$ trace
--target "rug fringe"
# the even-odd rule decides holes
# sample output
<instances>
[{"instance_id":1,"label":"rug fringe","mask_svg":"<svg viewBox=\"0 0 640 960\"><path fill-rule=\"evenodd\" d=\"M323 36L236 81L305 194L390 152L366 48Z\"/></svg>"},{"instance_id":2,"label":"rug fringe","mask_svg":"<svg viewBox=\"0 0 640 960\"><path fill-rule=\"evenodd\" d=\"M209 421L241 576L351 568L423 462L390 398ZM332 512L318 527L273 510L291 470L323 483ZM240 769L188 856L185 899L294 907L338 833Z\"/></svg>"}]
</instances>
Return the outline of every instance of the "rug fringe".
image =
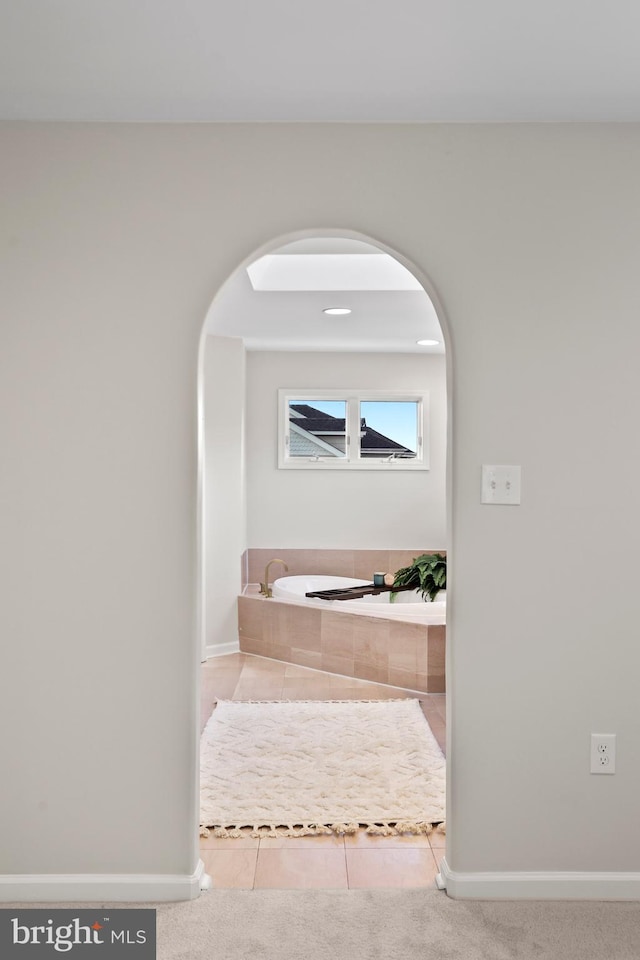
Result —
<instances>
[{"instance_id":1,"label":"rug fringe","mask_svg":"<svg viewBox=\"0 0 640 960\"><path fill-rule=\"evenodd\" d=\"M311 823L281 825L265 823L237 825L200 827L200 837L206 838L212 835L217 838L239 838L245 835L242 830L250 830L249 837L254 838L301 837L334 834L340 836L357 834L361 829L368 834L378 836L417 835L429 835L435 832L446 834L445 822L401 821L378 821L371 823L361 824L356 822L346 823L321 824Z\"/></svg>"},{"instance_id":2,"label":"rug fringe","mask_svg":"<svg viewBox=\"0 0 640 960\"><path fill-rule=\"evenodd\" d=\"M415 700L420 703L419 697L409 696L407 697L348 700L340 699L314 700L290 699L268 700L236 699L230 700L216 699L215 704L295 704L319 704L333 703L342 704L365 703L400 702Z\"/></svg>"}]
</instances>

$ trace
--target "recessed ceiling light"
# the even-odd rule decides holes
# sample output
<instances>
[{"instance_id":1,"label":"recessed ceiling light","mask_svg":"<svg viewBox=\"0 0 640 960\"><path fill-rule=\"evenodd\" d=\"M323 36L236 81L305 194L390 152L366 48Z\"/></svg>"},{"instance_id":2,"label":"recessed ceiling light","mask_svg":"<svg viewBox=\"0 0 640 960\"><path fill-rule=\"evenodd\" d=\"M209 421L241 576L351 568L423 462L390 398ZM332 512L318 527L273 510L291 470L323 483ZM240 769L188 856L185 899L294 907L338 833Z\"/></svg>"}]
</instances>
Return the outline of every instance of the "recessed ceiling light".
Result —
<instances>
[{"instance_id":1,"label":"recessed ceiling light","mask_svg":"<svg viewBox=\"0 0 640 960\"><path fill-rule=\"evenodd\" d=\"M323 313L334 316L343 315L347 315L352 312L350 308L336 307L331 308L327 308L323 309Z\"/></svg>"},{"instance_id":2,"label":"recessed ceiling light","mask_svg":"<svg viewBox=\"0 0 640 960\"><path fill-rule=\"evenodd\" d=\"M416 341L417 345L426 346L434 346L438 345L440 341L433 339L423 339Z\"/></svg>"}]
</instances>

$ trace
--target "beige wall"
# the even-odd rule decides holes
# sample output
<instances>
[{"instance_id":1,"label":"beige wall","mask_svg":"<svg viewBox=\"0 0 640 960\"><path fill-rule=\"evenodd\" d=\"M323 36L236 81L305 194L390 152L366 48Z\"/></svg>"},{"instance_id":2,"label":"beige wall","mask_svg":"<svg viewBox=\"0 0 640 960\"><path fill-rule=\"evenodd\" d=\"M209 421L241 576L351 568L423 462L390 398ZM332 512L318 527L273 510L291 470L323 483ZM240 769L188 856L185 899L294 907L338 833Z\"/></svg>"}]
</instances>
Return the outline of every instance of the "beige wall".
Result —
<instances>
[{"instance_id":1,"label":"beige wall","mask_svg":"<svg viewBox=\"0 0 640 960\"><path fill-rule=\"evenodd\" d=\"M432 279L446 312L453 388L448 683L451 695L448 863L454 871L632 871L638 868L637 798L640 788L636 558L638 357L640 347L638 263L640 128L633 126L115 126L7 125L2 130L3 181L0 385L3 497L0 709L4 788L0 796L0 869L5 873L191 873L197 861L194 815L197 723L193 691L198 659L195 624L196 490L196 375L200 329L214 293L239 262L273 239L320 228L352 230L389 246ZM480 505L481 463L522 464L522 506L505 508ZM612 777L588 776L589 732L618 733L618 773Z\"/></svg>"},{"instance_id":2,"label":"beige wall","mask_svg":"<svg viewBox=\"0 0 640 960\"><path fill-rule=\"evenodd\" d=\"M212 655L212 648L238 643L237 598L242 589L241 558L246 546L246 502L244 448L245 424L245 353L242 339L206 336L203 345L204 445L204 511L203 515L204 555L203 601L204 611L203 638L205 651Z\"/></svg>"}]
</instances>

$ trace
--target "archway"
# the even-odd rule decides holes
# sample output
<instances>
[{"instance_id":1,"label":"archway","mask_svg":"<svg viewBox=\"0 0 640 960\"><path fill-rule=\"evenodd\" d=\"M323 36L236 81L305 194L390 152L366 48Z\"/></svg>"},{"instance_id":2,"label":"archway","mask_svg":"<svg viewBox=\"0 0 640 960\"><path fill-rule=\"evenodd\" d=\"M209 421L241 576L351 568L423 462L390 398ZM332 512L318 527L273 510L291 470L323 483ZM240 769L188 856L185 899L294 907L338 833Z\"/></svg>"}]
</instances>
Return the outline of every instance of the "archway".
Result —
<instances>
[{"instance_id":1,"label":"archway","mask_svg":"<svg viewBox=\"0 0 640 960\"><path fill-rule=\"evenodd\" d=\"M427 299L439 325L440 337L449 346L445 318L436 294L428 280L419 269L395 251L376 240L351 231L310 229L273 240L247 258L236 270L214 299L202 331L199 365L199 437L200 441L199 470L199 535L200 539L199 604L203 656L230 653L234 629L231 608L244 586L240 574L240 555L251 551L252 532L240 537L223 538L216 556L207 546L211 534L212 498L225 503L224 522L243 522L249 512L249 531L252 526L252 516L259 510L251 491L248 499L254 503L247 512L247 497L242 488L246 451L241 436L229 442L229 434L217 434L224 451L219 448L213 458L207 443L206 418L207 338L213 334L225 340L224 349L230 351L222 362L223 368L228 359L239 364L238 370L244 369L244 344L240 349L238 341L246 340L246 336L233 336L243 331L229 326L229 303L233 304L233 282L240 277L246 286L246 269L259 260L286 250L292 255L306 245L307 251L340 241L353 249L376 251L397 263L415 279L423 296ZM240 396L244 394L244 380L228 364L225 370L219 367L226 380L222 385L219 400L235 411L231 418L230 430L237 430L248 411ZM443 491L446 490L451 445L449 441L451 427L449 415L451 390L450 375L450 358L448 348L441 358L443 369L446 364L443 406L446 424L443 432L444 448L437 457ZM213 576L219 589L226 573L230 573L221 592L226 592L224 613L214 626L222 640L211 645L210 584ZM423 547L446 547L450 542L449 496L445 496L442 506L446 543L423 543ZM216 457L223 466L220 475L222 482L211 484L206 462ZM259 549L271 552L284 544L270 541L263 527L258 536ZM245 581L253 577L246 572L249 561L245 555ZM250 352L261 352L255 340ZM300 354L300 348L289 347L289 352ZM229 557L229 538L235 545ZM245 539L244 551L235 549ZM420 357L419 353L413 352L413 359ZM239 389L233 394L233 382ZM272 473L278 468L271 462ZM271 431L269 442L275 442ZM229 497L225 497L225 482ZM276 505L275 514L281 513ZM289 386L302 386L300 382ZM308 385L318 387L318 382ZM224 315L224 323L218 319Z\"/></svg>"}]
</instances>

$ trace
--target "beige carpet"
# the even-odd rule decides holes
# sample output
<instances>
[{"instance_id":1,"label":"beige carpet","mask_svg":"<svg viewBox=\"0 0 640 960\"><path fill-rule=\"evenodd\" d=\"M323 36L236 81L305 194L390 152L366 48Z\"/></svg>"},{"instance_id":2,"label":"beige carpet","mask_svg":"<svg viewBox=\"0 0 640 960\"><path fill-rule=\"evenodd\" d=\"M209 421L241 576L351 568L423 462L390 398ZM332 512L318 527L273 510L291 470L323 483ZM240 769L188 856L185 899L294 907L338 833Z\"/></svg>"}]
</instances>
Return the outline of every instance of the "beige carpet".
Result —
<instances>
[{"instance_id":1,"label":"beige carpet","mask_svg":"<svg viewBox=\"0 0 640 960\"><path fill-rule=\"evenodd\" d=\"M371 834L425 833L445 819L445 760L416 699L368 701L336 701L218 702L201 738L201 824L205 836L211 827L217 836L239 836L241 827L251 827L253 835L298 836L321 833L353 833L363 825Z\"/></svg>"},{"instance_id":2,"label":"beige carpet","mask_svg":"<svg viewBox=\"0 0 640 960\"><path fill-rule=\"evenodd\" d=\"M259 890L243 891L228 890L210 891L194 901L168 904L131 904L157 908L158 960L335 960L637 960L640 955L640 903L498 902L454 901L438 890L404 890L286 891ZM126 907L121 903L102 906ZM1 904L8 908L19 904Z\"/></svg>"}]
</instances>

